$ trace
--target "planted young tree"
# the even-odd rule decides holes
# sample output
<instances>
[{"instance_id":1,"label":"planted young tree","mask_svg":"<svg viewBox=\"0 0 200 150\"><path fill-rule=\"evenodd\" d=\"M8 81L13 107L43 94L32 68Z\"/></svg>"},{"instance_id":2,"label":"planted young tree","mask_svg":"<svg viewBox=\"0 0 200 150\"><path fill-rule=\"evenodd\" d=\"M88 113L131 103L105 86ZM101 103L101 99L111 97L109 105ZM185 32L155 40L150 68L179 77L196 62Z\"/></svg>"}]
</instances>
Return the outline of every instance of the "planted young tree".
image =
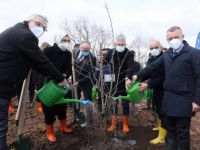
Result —
<instances>
[{"instance_id":1,"label":"planted young tree","mask_svg":"<svg viewBox=\"0 0 200 150\"><path fill-rule=\"evenodd\" d=\"M100 95L102 103L102 112L99 113L106 115L106 119L110 117L110 113L111 108L114 104L114 102L113 98L117 91L117 88L120 83L125 81L119 81L119 75L125 72L119 72L115 77L115 83L114 80L111 81L109 89L107 87L107 91L106 93L104 89L106 88L104 84L103 63L104 55L102 49L108 47L114 43L114 33L112 21L111 19L109 10L107 4L105 4L105 8L108 14L111 26L111 32L110 32L102 27L95 24L91 24L88 19L84 18L85 17L80 17L77 19L69 22L66 20L61 24L61 28L70 36L73 43L79 43L86 40L91 42L91 49L93 54L98 57L101 61L99 61L99 67L95 66L92 66L93 70L99 70L100 74L98 79L96 79L96 83L93 83L97 90L100 91ZM145 54L140 51L146 47L145 42L139 37L134 40L128 48L132 49L136 51L136 56L137 60L141 63L144 63L145 59ZM115 74L113 69L115 65L113 60L114 54L113 56L114 53L110 54L112 55L109 63L111 64L110 70L111 74ZM90 80L93 81L92 77L90 76L89 75ZM119 66L119 70L120 70L122 66ZM123 62L126 59L124 58ZM114 76L111 77L114 78Z\"/></svg>"}]
</instances>

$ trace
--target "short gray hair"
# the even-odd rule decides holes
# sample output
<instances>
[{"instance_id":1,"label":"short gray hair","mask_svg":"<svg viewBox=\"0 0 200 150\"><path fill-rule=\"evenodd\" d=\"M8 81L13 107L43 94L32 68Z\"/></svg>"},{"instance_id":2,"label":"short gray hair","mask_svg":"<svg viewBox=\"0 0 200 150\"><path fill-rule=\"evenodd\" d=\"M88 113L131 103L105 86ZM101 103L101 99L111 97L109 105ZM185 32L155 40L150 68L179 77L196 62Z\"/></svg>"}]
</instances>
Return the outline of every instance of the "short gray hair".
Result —
<instances>
[{"instance_id":1,"label":"short gray hair","mask_svg":"<svg viewBox=\"0 0 200 150\"><path fill-rule=\"evenodd\" d=\"M117 41L120 40L126 41L126 38L124 34L119 34L116 38L115 40Z\"/></svg>"},{"instance_id":2,"label":"short gray hair","mask_svg":"<svg viewBox=\"0 0 200 150\"><path fill-rule=\"evenodd\" d=\"M167 31L168 32L174 32L176 30L180 30L182 33L182 29L178 26L174 26L170 27Z\"/></svg>"},{"instance_id":3,"label":"short gray hair","mask_svg":"<svg viewBox=\"0 0 200 150\"><path fill-rule=\"evenodd\" d=\"M39 14L33 14L27 18L26 21L29 21L35 19L36 17L40 17L41 18L46 22L48 23L48 19L44 16Z\"/></svg>"},{"instance_id":4,"label":"short gray hair","mask_svg":"<svg viewBox=\"0 0 200 150\"><path fill-rule=\"evenodd\" d=\"M85 43L91 46L91 43L88 41L87 40L80 42L80 46L81 45Z\"/></svg>"}]
</instances>

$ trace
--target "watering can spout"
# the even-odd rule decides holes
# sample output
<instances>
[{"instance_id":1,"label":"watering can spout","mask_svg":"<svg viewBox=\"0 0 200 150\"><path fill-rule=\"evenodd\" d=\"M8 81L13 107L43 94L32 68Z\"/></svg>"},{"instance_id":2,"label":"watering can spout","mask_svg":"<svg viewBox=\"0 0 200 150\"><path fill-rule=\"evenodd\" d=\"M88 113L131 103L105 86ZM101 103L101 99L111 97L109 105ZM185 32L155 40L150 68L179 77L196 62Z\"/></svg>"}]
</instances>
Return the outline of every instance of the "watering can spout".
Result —
<instances>
[{"instance_id":1,"label":"watering can spout","mask_svg":"<svg viewBox=\"0 0 200 150\"><path fill-rule=\"evenodd\" d=\"M149 98L149 94L144 94L147 93L148 93L146 89L144 92L138 92L138 88L140 87L140 83L138 82L133 82L131 86L127 91L127 96L120 96L115 99L127 100L131 102L138 103L144 98L147 97Z\"/></svg>"},{"instance_id":2,"label":"watering can spout","mask_svg":"<svg viewBox=\"0 0 200 150\"><path fill-rule=\"evenodd\" d=\"M67 94L69 89L67 88L63 88L59 87L59 85L55 82L51 80L49 82L45 82L44 86L37 92L37 96L43 104L49 107L53 107L52 106L57 104L74 103L79 103L85 105L89 103L90 102L89 100L85 100L84 102L84 100L72 99L66 99L64 98L66 94Z\"/></svg>"},{"instance_id":3,"label":"watering can spout","mask_svg":"<svg viewBox=\"0 0 200 150\"><path fill-rule=\"evenodd\" d=\"M83 105L85 105L89 103L91 101L87 100L83 100L73 99L65 99L63 98L59 100L55 103L58 104L71 103L79 103Z\"/></svg>"},{"instance_id":4,"label":"watering can spout","mask_svg":"<svg viewBox=\"0 0 200 150\"><path fill-rule=\"evenodd\" d=\"M130 101L131 99L130 95L126 95L128 96L119 96L115 99L127 100Z\"/></svg>"},{"instance_id":5,"label":"watering can spout","mask_svg":"<svg viewBox=\"0 0 200 150\"><path fill-rule=\"evenodd\" d=\"M80 104L85 105L90 104L88 103L92 103L88 100L80 100Z\"/></svg>"}]
</instances>

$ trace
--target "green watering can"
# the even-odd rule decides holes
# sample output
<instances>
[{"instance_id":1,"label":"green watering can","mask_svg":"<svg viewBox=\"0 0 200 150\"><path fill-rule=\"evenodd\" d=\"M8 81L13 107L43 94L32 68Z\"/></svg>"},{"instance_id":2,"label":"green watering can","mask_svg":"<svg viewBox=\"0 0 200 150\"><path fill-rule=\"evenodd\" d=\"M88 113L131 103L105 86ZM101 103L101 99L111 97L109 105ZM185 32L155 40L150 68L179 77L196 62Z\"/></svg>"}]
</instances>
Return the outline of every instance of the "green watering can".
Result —
<instances>
[{"instance_id":1,"label":"green watering can","mask_svg":"<svg viewBox=\"0 0 200 150\"><path fill-rule=\"evenodd\" d=\"M125 96L119 96L116 98L114 99L119 99L126 100L136 103L138 103L144 98L148 100L150 99L150 89L147 89L142 92L139 92L137 91L140 86L140 83L138 82L132 82L132 83L131 87L127 90L127 94L129 95Z\"/></svg>"},{"instance_id":2,"label":"green watering can","mask_svg":"<svg viewBox=\"0 0 200 150\"><path fill-rule=\"evenodd\" d=\"M63 88L59 86L58 85L55 81L51 80L48 82L47 83L47 79L45 79L44 84L44 85L39 91L38 90L36 94L39 100L45 105L49 107L51 107L57 104L72 103L77 102L81 102L79 103L84 105L88 104L89 100L85 100L69 99L65 99L64 97L68 92L69 89L66 87L67 88Z\"/></svg>"},{"instance_id":3,"label":"green watering can","mask_svg":"<svg viewBox=\"0 0 200 150\"><path fill-rule=\"evenodd\" d=\"M97 90L95 86L92 88L92 101L95 102L96 100L97 94Z\"/></svg>"}]
</instances>

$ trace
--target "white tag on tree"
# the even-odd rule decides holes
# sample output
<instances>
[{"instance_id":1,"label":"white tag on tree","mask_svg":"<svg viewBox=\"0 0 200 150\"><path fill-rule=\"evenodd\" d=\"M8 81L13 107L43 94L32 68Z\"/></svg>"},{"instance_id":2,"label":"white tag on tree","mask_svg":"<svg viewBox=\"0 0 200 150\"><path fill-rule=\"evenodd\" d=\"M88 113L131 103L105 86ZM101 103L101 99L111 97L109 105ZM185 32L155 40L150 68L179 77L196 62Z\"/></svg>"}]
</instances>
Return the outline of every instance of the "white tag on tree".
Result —
<instances>
[{"instance_id":1,"label":"white tag on tree","mask_svg":"<svg viewBox=\"0 0 200 150\"><path fill-rule=\"evenodd\" d=\"M104 82L114 82L115 80L115 74L105 74L104 77Z\"/></svg>"}]
</instances>

